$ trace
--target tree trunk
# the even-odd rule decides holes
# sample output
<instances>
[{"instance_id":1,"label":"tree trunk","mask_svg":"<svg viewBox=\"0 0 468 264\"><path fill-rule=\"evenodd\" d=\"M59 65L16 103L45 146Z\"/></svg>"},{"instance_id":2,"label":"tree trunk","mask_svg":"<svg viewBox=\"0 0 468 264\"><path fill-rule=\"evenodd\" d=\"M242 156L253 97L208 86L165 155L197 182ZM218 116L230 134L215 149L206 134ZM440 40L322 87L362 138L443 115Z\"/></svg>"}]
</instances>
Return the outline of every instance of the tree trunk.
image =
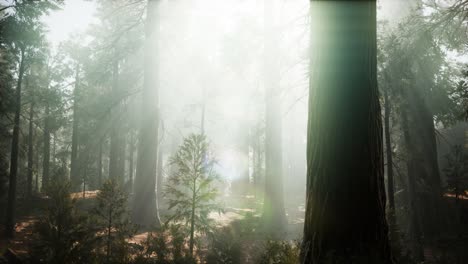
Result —
<instances>
[{"instance_id":1,"label":"tree trunk","mask_svg":"<svg viewBox=\"0 0 468 264\"><path fill-rule=\"evenodd\" d=\"M204 86L203 89L201 111L201 118L200 125L201 135L205 135L205 123L206 105L206 86Z\"/></svg>"},{"instance_id":2,"label":"tree trunk","mask_svg":"<svg viewBox=\"0 0 468 264\"><path fill-rule=\"evenodd\" d=\"M27 175L27 197L30 201L32 194L33 172L34 154L33 139L34 141L34 125L33 121L34 117L34 98L32 98L32 101L30 105L29 118L29 123L28 144L28 161L27 168L28 166Z\"/></svg>"},{"instance_id":3,"label":"tree trunk","mask_svg":"<svg viewBox=\"0 0 468 264\"><path fill-rule=\"evenodd\" d=\"M410 228L412 237L411 239L412 243L411 244L413 256L415 260L419 261L423 261L424 257L423 250L421 246L421 235L419 213L420 215L419 209L417 205L416 184L415 173L415 166L416 162L414 154L414 145L409 131L408 118L407 113L405 108L401 110L402 127L403 133L407 156L407 162L406 160L407 168L408 186L408 190L410 213Z\"/></svg>"},{"instance_id":4,"label":"tree trunk","mask_svg":"<svg viewBox=\"0 0 468 264\"><path fill-rule=\"evenodd\" d=\"M262 153L261 129L259 127L256 131L255 139L256 143L253 145L255 145L254 156L254 167L255 171L253 179L254 191L254 195L256 199L260 198L260 188L263 176L262 173L263 162Z\"/></svg>"},{"instance_id":5,"label":"tree trunk","mask_svg":"<svg viewBox=\"0 0 468 264\"><path fill-rule=\"evenodd\" d=\"M134 136L133 132L130 132L129 151L129 193L132 193L133 191L134 173L134 161L135 145Z\"/></svg>"},{"instance_id":6,"label":"tree trunk","mask_svg":"<svg viewBox=\"0 0 468 264\"><path fill-rule=\"evenodd\" d=\"M158 152L157 165L157 170L156 195L158 199L158 202L161 197L162 197L163 187L163 160L162 149L160 148Z\"/></svg>"},{"instance_id":7,"label":"tree trunk","mask_svg":"<svg viewBox=\"0 0 468 264\"><path fill-rule=\"evenodd\" d=\"M109 165L109 174L110 178L115 180L119 185L123 185L123 180L124 174L122 166L125 161L124 157L122 154L122 150L124 146L122 139L121 127L119 118L112 118L112 127L110 135L110 142ZM121 105L119 95L119 88L118 84L119 72L119 64L118 60L115 60L113 66L113 95L115 101L116 99L114 113L120 112Z\"/></svg>"},{"instance_id":8,"label":"tree trunk","mask_svg":"<svg viewBox=\"0 0 468 264\"><path fill-rule=\"evenodd\" d=\"M383 172L382 130L376 73L377 67L376 10L376 1L317 1L311 1L311 74L309 90L309 111L307 145L307 176L306 207L303 242L301 256L303 263L336 263L355 258L361 263L392 263L388 238L388 230L385 213L385 190Z\"/></svg>"},{"instance_id":9,"label":"tree trunk","mask_svg":"<svg viewBox=\"0 0 468 264\"><path fill-rule=\"evenodd\" d=\"M389 100L388 91L384 88L384 106L385 114L384 112L385 141L386 149L387 171L387 193L389 204L390 216L389 221L390 219L391 224L395 224L395 213L394 190L394 186L393 163L393 156L391 143L390 124L390 120L391 108Z\"/></svg>"},{"instance_id":10,"label":"tree trunk","mask_svg":"<svg viewBox=\"0 0 468 264\"><path fill-rule=\"evenodd\" d=\"M440 173L438 164L436 139L433 116L428 107L423 92L419 87L415 86L407 89L408 109L408 115L412 121L409 124L409 131L412 137L414 148L412 149L414 157L417 161L414 165L415 175L420 181L422 180L428 188L421 188L417 184L415 187L420 196L421 203L417 206L421 208L420 214L422 229L425 238L431 239L437 237L444 228L443 214L442 195Z\"/></svg>"},{"instance_id":11,"label":"tree trunk","mask_svg":"<svg viewBox=\"0 0 468 264\"><path fill-rule=\"evenodd\" d=\"M98 157L97 164L98 188L101 188L102 186L102 144L104 143L100 142L99 143Z\"/></svg>"},{"instance_id":12,"label":"tree trunk","mask_svg":"<svg viewBox=\"0 0 468 264\"><path fill-rule=\"evenodd\" d=\"M120 123L118 118L112 118L112 128L110 134L109 162L109 178L120 184L121 182L120 175L121 177L121 173L119 170L120 164L120 156L119 158L120 152ZM113 80L112 89L114 100L119 100L118 97L119 90L118 87L119 64L117 60L114 61L112 76ZM115 109L114 112L118 112L119 107L121 102L117 101L115 104L116 111Z\"/></svg>"},{"instance_id":13,"label":"tree trunk","mask_svg":"<svg viewBox=\"0 0 468 264\"><path fill-rule=\"evenodd\" d=\"M78 157L78 141L79 117L78 112L79 96L79 63L76 66L75 86L73 94L74 99L73 108L73 113L72 136L72 141L71 152L70 179L73 190L79 191L81 180L78 166L77 161L78 163L77 155Z\"/></svg>"},{"instance_id":14,"label":"tree trunk","mask_svg":"<svg viewBox=\"0 0 468 264\"><path fill-rule=\"evenodd\" d=\"M190 238L189 242L190 256L193 256L194 240L195 219L196 199L196 192L197 188L196 183L196 178L193 183L192 198L192 205L190 223Z\"/></svg>"},{"instance_id":15,"label":"tree trunk","mask_svg":"<svg viewBox=\"0 0 468 264\"><path fill-rule=\"evenodd\" d=\"M45 109L44 127L44 131L43 156L43 160L42 187L43 192L47 186L49 182L50 158L50 136L51 138L50 131L50 113L49 104L50 103L46 102Z\"/></svg>"},{"instance_id":16,"label":"tree trunk","mask_svg":"<svg viewBox=\"0 0 468 264\"><path fill-rule=\"evenodd\" d=\"M86 196L86 188L87 172L87 165L86 163L83 174L83 178L82 182L83 180L82 194L83 200Z\"/></svg>"},{"instance_id":17,"label":"tree trunk","mask_svg":"<svg viewBox=\"0 0 468 264\"><path fill-rule=\"evenodd\" d=\"M107 263L110 263L111 247L111 238L112 224L113 220L112 217L113 213L111 208L109 208L108 217L107 235L106 257Z\"/></svg>"},{"instance_id":18,"label":"tree trunk","mask_svg":"<svg viewBox=\"0 0 468 264\"><path fill-rule=\"evenodd\" d=\"M24 60L25 58L25 53L24 49L21 49L18 76L16 88L15 99L15 111L13 132L12 139L11 151L10 164L9 187L8 192L8 200L6 214L6 221L5 230L7 238L12 238L14 234L15 220L16 189L17 183L18 160L19 148L19 138L21 106L21 89L22 81L25 69L25 64Z\"/></svg>"},{"instance_id":19,"label":"tree trunk","mask_svg":"<svg viewBox=\"0 0 468 264\"><path fill-rule=\"evenodd\" d=\"M39 163L40 165L39 151L38 151L41 147L41 142L42 141L38 140L36 142L36 150L34 154L35 154L35 172L36 170L35 177L35 181L34 190L36 194L39 192L39 186L38 188L39 182L39 172L41 169Z\"/></svg>"},{"instance_id":20,"label":"tree trunk","mask_svg":"<svg viewBox=\"0 0 468 264\"><path fill-rule=\"evenodd\" d=\"M157 46L157 12L159 1L155 0L148 0L147 7L147 15L145 27L145 52L144 81L142 95L142 99L141 120L137 153L137 164L135 182L135 192L133 208L133 219L135 223L142 225L153 225L160 226L160 222L158 208L157 199L155 191L156 183L156 169L158 145L159 103L158 91L159 85L158 74L158 63Z\"/></svg>"},{"instance_id":21,"label":"tree trunk","mask_svg":"<svg viewBox=\"0 0 468 264\"><path fill-rule=\"evenodd\" d=\"M280 75L279 64L276 54L278 50L277 43L278 42L277 35L273 30L275 26L275 16L274 12L277 10L275 2L271 3L271 2L264 1L264 14L265 18L264 25L265 34L264 77L266 106L265 131L265 187L263 213L264 227L267 232L279 234L284 229L287 222L285 212L283 194L282 171L282 138L281 115L279 97L279 73Z\"/></svg>"}]
</instances>

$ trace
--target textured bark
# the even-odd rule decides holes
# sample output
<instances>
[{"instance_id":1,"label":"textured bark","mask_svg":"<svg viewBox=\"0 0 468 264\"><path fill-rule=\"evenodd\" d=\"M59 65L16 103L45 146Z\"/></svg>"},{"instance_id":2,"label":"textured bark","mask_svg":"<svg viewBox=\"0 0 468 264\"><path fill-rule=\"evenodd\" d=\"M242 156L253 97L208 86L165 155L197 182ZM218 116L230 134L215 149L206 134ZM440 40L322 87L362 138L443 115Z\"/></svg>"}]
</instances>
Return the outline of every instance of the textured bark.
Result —
<instances>
[{"instance_id":1,"label":"textured bark","mask_svg":"<svg viewBox=\"0 0 468 264\"><path fill-rule=\"evenodd\" d=\"M372 1L311 1L312 24L311 37L311 75L309 93L309 111L307 145L307 180L306 207L303 242L301 256L303 263L345 263L351 259L356 263L392 263L391 257L385 211L385 192L383 172L382 126L376 76L377 47L376 40L376 0Z\"/></svg>"},{"instance_id":2,"label":"textured bark","mask_svg":"<svg viewBox=\"0 0 468 264\"><path fill-rule=\"evenodd\" d=\"M82 180L80 176L78 165L78 151L79 117L78 108L79 100L79 75L80 69L78 63L75 71L75 87L73 93L74 100L73 105L73 112L72 135L71 157L70 174L70 179L73 190L79 191L80 187Z\"/></svg>"},{"instance_id":3,"label":"textured bark","mask_svg":"<svg viewBox=\"0 0 468 264\"><path fill-rule=\"evenodd\" d=\"M135 192L133 210L133 219L135 223L148 226L153 225L159 226L160 222L155 190L156 184L156 169L158 145L159 106L158 87L159 89L157 54L158 49L156 44L157 30L157 10L159 1L155 0L148 0L147 13L145 28L145 52L144 81L142 95L141 122L139 133L139 139L137 151L137 164L134 188Z\"/></svg>"},{"instance_id":4,"label":"textured bark","mask_svg":"<svg viewBox=\"0 0 468 264\"><path fill-rule=\"evenodd\" d=\"M279 64L276 54L278 50L277 41L278 43L277 34L274 30L275 26L275 13L277 9L276 2L270 2L264 1L264 13L265 19L264 24L265 38L264 76L266 109L265 128L265 187L263 213L264 225L267 232L276 233L283 231L287 222L284 205L282 174L282 143L281 110L279 98L280 93L279 80L280 75Z\"/></svg>"},{"instance_id":5,"label":"textured bark","mask_svg":"<svg viewBox=\"0 0 468 264\"><path fill-rule=\"evenodd\" d=\"M25 69L25 53L24 49L21 49L19 67L18 76L15 95L15 110L14 123L11 148L10 167L8 198L6 214L6 223L5 227L6 237L12 238L14 234L15 218L16 191L17 181L18 162L19 146L20 119L21 109L21 97L22 81Z\"/></svg>"}]
</instances>

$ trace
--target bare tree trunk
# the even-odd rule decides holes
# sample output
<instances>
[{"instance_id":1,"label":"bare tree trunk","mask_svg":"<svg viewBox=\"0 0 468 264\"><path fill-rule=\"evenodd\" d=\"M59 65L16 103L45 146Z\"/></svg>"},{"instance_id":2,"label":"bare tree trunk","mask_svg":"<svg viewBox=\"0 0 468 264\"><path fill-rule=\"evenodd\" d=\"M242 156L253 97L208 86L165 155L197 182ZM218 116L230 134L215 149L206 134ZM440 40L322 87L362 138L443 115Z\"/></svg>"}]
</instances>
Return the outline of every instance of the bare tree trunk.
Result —
<instances>
[{"instance_id":1,"label":"bare tree trunk","mask_svg":"<svg viewBox=\"0 0 468 264\"><path fill-rule=\"evenodd\" d=\"M201 112L201 122L200 127L201 131L201 135L205 135L205 123L206 105L206 86L204 86L203 89L202 99Z\"/></svg>"},{"instance_id":2,"label":"bare tree trunk","mask_svg":"<svg viewBox=\"0 0 468 264\"><path fill-rule=\"evenodd\" d=\"M49 181L50 174L49 176L50 164L50 136L51 138L50 131L50 111L48 102L46 102L45 108L44 129L43 155L42 188L43 192L48 185Z\"/></svg>"},{"instance_id":3,"label":"bare tree trunk","mask_svg":"<svg viewBox=\"0 0 468 264\"><path fill-rule=\"evenodd\" d=\"M72 136L71 158L70 173L70 179L73 190L79 191L79 187L81 180L78 166L77 161L78 163L78 151L79 117L78 111L79 97L79 73L80 71L79 64L76 65L75 82L75 86L73 94L74 98L73 109L73 113Z\"/></svg>"},{"instance_id":4,"label":"bare tree trunk","mask_svg":"<svg viewBox=\"0 0 468 264\"><path fill-rule=\"evenodd\" d=\"M420 196L422 202L417 207L422 209L420 217L424 238L431 239L437 237L444 229L443 213L442 196L441 179L438 165L436 139L433 116L428 107L423 92L418 86L414 86L407 89L406 97L408 101L408 115L412 121L409 125L409 133L411 134L413 142L413 153L414 157L419 162L415 162L414 167L416 177L423 181L428 188L420 188L416 185L415 187Z\"/></svg>"},{"instance_id":5,"label":"bare tree trunk","mask_svg":"<svg viewBox=\"0 0 468 264\"><path fill-rule=\"evenodd\" d=\"M158 152L157 165L157 170L156 195L158 199L158 201L161 199L163 190L163 160L162 149L160 148Z\"/></svg>"},{"instance_id":6,"label":"bare tree trunk","mask_svg":"<svg viewBox=\"0 0 468 264\"><path fill-rule=\"evenodd\" d=\"M158 15L157 11L159 2L158 0L148 0L146 24L145 27L145 51L144 82L142 94L142 98L141 121L139 134L136 175L134 184L135 188L135 192L133 208L133 219L135 223L146 226L151 225L159 226L160 224L157 199L155 190L156 186L156 172L158 145L159 105L159 94L158 90L159 86L158 67L157 29Z\"/></svg>"},{"instance_id":7,"label":"bare tree trunk","mask_svg":"<svg viewBox=\"0 0 468 264\"><path fill-rule=\"evenodd\" d=\"M307 143L307 178L306 207L303 242L301 253L302 263L336 263L356 258L359 263L392 263L388 235L385 211L385 190L383 172L382 130L376 72L377 68L376 0L360 1L317 1L311 1L311 53L309 97L309 111Z\"/></svg>"},{"instance_id":8,"label":"bare tree trunk","mask_svg":"<svg viewBox=\"0 0 468 264\"><path fill-rule=\"evenodd\" d=\"M264 13L265 19L264 24L265 30L265 41L264 74L266 109L265 149L265 187L263 213L263 217L266 231L270 233L279 233L284 230L287 221L285 213L283 193L282 170L282 136L281 115L279 97L279 62L275 55L278 49L277 45L278 39L275 37L279 34L273 31L275 24L275 20L276 2L264 1Z\"/></svg>"},{"instance_id":9,"label":"bare tree trunk","mask_svg":"<svg viewBox=\"0 0 468 264\"><path fill-rule=\"evenodd\" d=\"M13 130L11 151L10 166L9 184L8 195L8 200L6 214L6 223L5 227L6 237L12 238L14 234L15 220L16 188L17 184L18 156L19 152L19 139L20 125L21 103L21 89L22 81L25 69L25 52L23 47L21 50L17 83L16 87L15 100L15 108L14 125Z\"/></svg>"},{"instance_id":10,"label":"bare tree trunk","mask_svg":"<svg viewBox=\"0 0 468 264\"><path fill-rule=\"evenodd\" d=\"M132 193L133 191L134 173L134 161L135 145L134 136L133 132L130 133L129 152L129 183L130 181L129 188L129 192Z\"/></svg>"},{"instance_id":11,"label":"bare tree trunk","mask_svg":"<svg viewBox=\"0 0 468 264\"><path fill-rule=\"evenodd\" d=\"M36 194L39 192L39 171L41 170L40 165L39 150L41 147L41 141L37 140L36 143L36 150L34 154L35 154L35 163L34 161L35 167L35 171L36 171L34 180L35 180L34 190Z\"/></svg>"},{"instance_id":12,"label":"bare tree trunk","mask_svg":"<svg viewBox=\"0 0 468 264\"><path fill-rule=\"evenodd\" d=\"M98 185L99 187L97 188L101 188L102 186L102 144L104 143L100 142L99 143L98 158L97 163Z\"/></svg>"},{"instance_id":13,"label":"bare tree trunk","mask_svg":"<svg viewBox=\"0 0 468 264\"><path fill-rule=\"evenodd\" d=\"M192 198L191 218L190 219L190 238L189 242L190 256L193 256L194 240L195 217L196 199L196 192L197 188L196 183L196 178L193 183Z\"/></svg>"},{"instance_id":14,"label":"bare tree trunk","mask_svg":"<svg viewBox=\"0 0 468 264\"><path fill-rule=\"evenodd\" d=\"M420 228L419 209L417 205L416 185L415 172L415 166L414 145L409 131L408 118L407 113L405 108L401 110L402 123L402 127L407 156L407 162L406 160L407 168L409 205L410 209L410 228L412 236L411 241L412 241L411 250L413 254L414 259L418 261L424 261L424 256L422 246L421 232Z\"/></svg>"},{"instance_id":15,"label":"bare tree trunk","mask_svg":"<svg viewBox=\"0 0 468 264\"><path fill-rule=\"evenodd\" d=\"M387 193L389 204L390 216L389 221L390 219L391 224L395 224L395 211L394 190L394 186L393 163L393 156L391 143L390 124L390 120L391 108L389 100L388 91L384 88L384 111L385 109L384 118L385 137L387 168Z\"/></svg>"},{"instance_id":16,"label":"bare tree trunk","mask_svg":"<svg viewBox=\"0 0 468 264\"><path fill-rule=\"evenodd\" d=\"M34 149L33 145L34 135L34 125L33 121L34 117L34 98L31 98L32 101L30 105L29 118L29 123L28 144L28 161L27 168L28 166L27 177L27 198L31 200L32 192L33 173L34 163Z\"/></svg>"},{"instance_id":17,"label":"bare tree trunk","mask_svg":"<svg viewBox=\"0 0 468 264\"><path fill-rule=\"evenodd\" d=\"M120 122L119 118L112 118L112 127L110 135L110 142L109 165L109 174L110 178L115 180L119 184L121 185L123 180L123 173L121 170L121 161L122 163L121 154L122 145L121 138L121 129ZM113 90L114 100L119 100L118 76L119 74L119 62L115 59L113 66ZM114 112L119 112L120 107L121 103L119 101L115 103L115 108Z\"/></svg>"}]
</instances>

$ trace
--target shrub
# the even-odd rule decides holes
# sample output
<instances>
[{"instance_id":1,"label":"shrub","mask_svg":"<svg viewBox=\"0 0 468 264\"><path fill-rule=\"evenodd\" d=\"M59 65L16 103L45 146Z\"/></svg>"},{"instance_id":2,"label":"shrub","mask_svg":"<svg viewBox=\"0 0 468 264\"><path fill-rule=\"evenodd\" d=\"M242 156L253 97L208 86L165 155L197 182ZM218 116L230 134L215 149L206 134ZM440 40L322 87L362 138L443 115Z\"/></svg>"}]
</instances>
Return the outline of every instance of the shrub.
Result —
<instances>
[{"instance_id":1,"label":"shrub","mask_svg":"<svg viewBox=\"0 0 468 264\"><path fill-rule=\"evenodd\" d=\"M70 197L70 183L58 183L56 182L49 185L49 199L47 209L44 216L35 224L34 228L36 236L32 251L33 258L42 263L71 263L92 263L95 256L93 252L93 248L95 244L94 232L90 225L89 219L83 215L79 214L75 206L75 200Z\"/></svg>"},{"instance_id":2,"label":"shrub","mask_svg":"<svg viewBox=\"0 0 468 264\"><path fill-rule=\"evenodd\" d=\"M277 241L269 240L266 244L265 249L258 262L260 264L295 264L300 263L299 259L300 249L300 244L296 241L292 243L288 241Z\"/></svg>"}]
</instances>

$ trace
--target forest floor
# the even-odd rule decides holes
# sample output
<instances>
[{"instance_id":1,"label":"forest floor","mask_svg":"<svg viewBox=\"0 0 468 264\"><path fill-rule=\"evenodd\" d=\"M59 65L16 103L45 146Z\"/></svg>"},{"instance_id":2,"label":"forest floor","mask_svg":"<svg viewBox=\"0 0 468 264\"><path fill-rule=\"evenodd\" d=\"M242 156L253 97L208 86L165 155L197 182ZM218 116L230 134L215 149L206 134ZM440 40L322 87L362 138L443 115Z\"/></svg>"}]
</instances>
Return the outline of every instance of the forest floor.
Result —
<instances>
[{"instance_id":1,"label":"forest floor","mask_svg":"<svg viewBox=\"0 0 468 264\"><path fill-rule=\"evenodd\" d=\"M33 209L19 206L18 211L15 237L12 239L0 238L0 252L5 252L9 250L15 254L20 259L25 259L34 241L34 223L38 221L42 215L47 204L47 197L39 196L41 197L35 197L32 203L34 205ZM261 209L262 204L257 202L253 196L249 196L237 197L231 197L225 200L225 204L224 213L211 213L210 217L215 220L218 226L227 226L234 221L243 219L247 213L254 214ZM304 218L304 204L298 206L296 202L292 202L295 204L286 204L288 208L294 208L287 211L288 218L287 237L284 239L299 239L302 229ZM93 205L98 191L88 191L84 192L71 193L72 198L76 199L78 208L84 211L88 211ZM148 234L148 230L140 230L130 241L137 244L143 244ZM161 218L170 213L166 210L167 206L163 200L159 205ZM246 243L245 247L251 247L253 243ZM23 204L20 200L19 205Z\"/></svg>"},{"instance_id":2,"label":"forest floor","mask_svg":"<svg viewBox=\"0 0 468 264\"><path fill-rule=\"evenodd\" d=\"M444 196L448 206L455 209L458 207L461 214L448 216L459 218L460 225L466 226L461 232L455 233L451 232L451 235L444 235L437 241L430 245L425 245L424 251L425 259L431 263L468 263L468 254L467 250L468 240L468 210L468 195L459 197L458 202L453 195L448 194ZM41 216L47 202L45 197L34 197L34 209L23 208L19 208L18 221L16 227L16 233L14 239L10 240L3 238L0 239L0 252L5 252L8 248L13 252L21 259L26 257L34 239L33 228L34 224ZM261 207L261 203L255 202L254 197L245 197L241 199L235 197L226 201L225 213L220 214L212 212L211 217L216 220L219 226L226 226L236 220L243 219L247 213L255 214ZM285 240L296 240L300 238L302 231L304 219L304 204L300 204L296 199L291 199L286 205L287 209L288 223ZM78 207L85 211L91 208L97 193L96 191L87 191L83 197L83 193L77 193L71 195L77 199ZM138 244L142 244L145 240L148 232L144 230L136 234L131 241ZM246 241L242 247L248 251L256 251L257 243L250 241ZM164 203L161 203L161 216L164 217L168 212L164 208ZM443 262L439 259L446 259L449 258L454 262ZM454 260L451 256L456 256Z\"/></svg>"}]
</instances>

